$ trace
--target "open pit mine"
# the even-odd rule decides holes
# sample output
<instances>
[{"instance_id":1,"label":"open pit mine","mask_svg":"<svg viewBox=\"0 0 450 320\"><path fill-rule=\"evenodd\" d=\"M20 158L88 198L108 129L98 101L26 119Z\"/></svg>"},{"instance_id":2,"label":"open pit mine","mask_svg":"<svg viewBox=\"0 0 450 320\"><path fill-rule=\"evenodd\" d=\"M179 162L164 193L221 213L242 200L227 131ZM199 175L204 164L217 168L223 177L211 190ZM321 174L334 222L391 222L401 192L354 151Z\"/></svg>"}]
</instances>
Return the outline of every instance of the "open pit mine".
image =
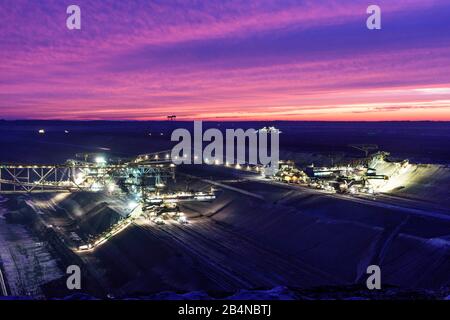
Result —
<instances>
[{"instance_id":1,"label":"open pit mine","mask_svg":"<svg viewBox=\"0 0 450 320\"><path fill-rule=\"evenodd\" d=\"M370 294L363 290L367 265L379 265L382 271L383 288L394 290L393 297L405 291L411 296L432 292L438 299L447 296L450 279L450 167L442 165L431 165L389 160L389 153L378 152L357 160L325 167L310 165L302 167L289 160L280 161L277 172L267 176L264 167L244 164L173 165L168 151L141 155L131 159L110 159L104 155L84 154L59 165L0 164L1 209L0 230L1 294L39 298L65 297L74 293L66 288L66 267L77 264L83 272L82 292L92 297L122 298L127 297L168 298L255 297L261 294L267 298L325 298L348 294Z\"/></svg>"}]
</instances>

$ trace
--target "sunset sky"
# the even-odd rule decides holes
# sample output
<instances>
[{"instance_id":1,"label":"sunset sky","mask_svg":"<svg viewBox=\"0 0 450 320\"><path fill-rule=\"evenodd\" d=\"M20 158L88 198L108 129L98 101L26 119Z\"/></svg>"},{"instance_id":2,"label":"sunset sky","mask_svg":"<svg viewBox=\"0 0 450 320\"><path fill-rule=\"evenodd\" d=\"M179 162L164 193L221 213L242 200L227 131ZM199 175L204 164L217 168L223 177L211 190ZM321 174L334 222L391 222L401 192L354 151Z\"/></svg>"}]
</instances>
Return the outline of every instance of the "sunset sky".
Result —
<instances>
[{"instance_id":1,"label":"sunset sky","mask_svg":"<svg viewBox=\"0 0 450 320\"><path fill-rule=\"evenodd\" d=\"M172 0L145 1L65 0L0 0L0 119L121 119L140 120L163 119L170 114L176 114L178 119L234 120L450 120L450 0L325 1L315 0L194 1ZM382 12L382 30L367 30L366 25L366 7L371 4L380 5ZM82 30L68 30L66 26L66 7L74 3L81 7Z\"/></svg>"}]
</instances>

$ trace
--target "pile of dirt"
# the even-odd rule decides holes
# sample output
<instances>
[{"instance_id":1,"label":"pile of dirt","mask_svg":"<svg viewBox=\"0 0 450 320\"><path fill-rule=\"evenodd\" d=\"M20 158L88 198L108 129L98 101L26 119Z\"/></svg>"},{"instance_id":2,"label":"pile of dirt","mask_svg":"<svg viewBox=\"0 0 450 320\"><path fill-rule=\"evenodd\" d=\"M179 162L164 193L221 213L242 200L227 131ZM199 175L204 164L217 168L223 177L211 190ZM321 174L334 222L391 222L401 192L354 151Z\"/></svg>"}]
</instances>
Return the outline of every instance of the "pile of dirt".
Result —
<instances>
[{"instance_id":1,"label":"pile of dirt","mask_svg":"<svg viewBox=\"0 0 450 320\"><path fill-rule=\"evenodd\" d=\"M110 229L114 225L121 219L121 215L117 212L108 206L107 202L102 202L94 207L79 218L78 224L79 228L85 233L92 236L98 235Z\"/></svg>"},{"instance_id":2,"label":"pile of dirt","mask_svg":"<svg viewBox=\"0 0 450 320\"><path fill-rule=\"evenodd\" d=\"M83 238L88 238L97 236L108 230L122 218L121 212L118 212L117 207L112 203L112 199L103 193L80 192L70 194L55 201L54 210L51 212L56 216L62 216L73 221L77 228L77 234Z\"/></svg>"},{"instance_id":3,"label":"pile of dirt","mask_svg":"<svg viewBox=\"0 0 450 320\"><path fill-rule=\"evenodd\" d=\"M371 184L375 186L378 191L390 193L406 197L437 203L450 208L450 188L447 187L450 185L450 167L444 165L430 164L414 164L407 161L399 162L392 162L380 159L374 161L369 165L375 169L377 173L388 176L389 180L371 180Z\"/></svg>"}]
</instances>

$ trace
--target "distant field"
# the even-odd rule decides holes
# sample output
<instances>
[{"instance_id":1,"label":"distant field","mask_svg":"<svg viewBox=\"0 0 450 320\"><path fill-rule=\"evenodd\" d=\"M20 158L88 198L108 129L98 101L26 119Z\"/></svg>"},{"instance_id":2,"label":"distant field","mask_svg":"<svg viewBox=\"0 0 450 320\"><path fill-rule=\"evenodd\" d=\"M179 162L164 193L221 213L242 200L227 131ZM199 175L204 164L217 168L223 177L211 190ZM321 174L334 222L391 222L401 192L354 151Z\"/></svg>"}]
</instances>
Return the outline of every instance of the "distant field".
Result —
<instances>
[{"instance_id":1,"label":"distant field","mask_svg":"<svg viewBox=\"0 0 450 320\"><path fill-rule=\"evenodd\" d=\"M204 130L211 127L220 129L253 128L258 129L265 126L274 125L281 130L280 143L282 156L305 162L320 161L325 156L330 156L338 160L344 156L358 157L363 156L361 152L348 146L352 144L377 144L380 150L387 151L397 158L407 158L414 162L450 164L450 122L444 122L208 122L203 124ZM0 145L1 151L0 162L36 162L45 163L62 162L78 153L95 152L103 152L115 157L123 157L170 148L174 144L170 140L170 135L175 128L182 127L192 129L192 122L169 121L139 122L111 122L23 121L0 121ZM42 135L37 134L39 129L45 129L46 133Z\"/></svg>"}]
</instances>

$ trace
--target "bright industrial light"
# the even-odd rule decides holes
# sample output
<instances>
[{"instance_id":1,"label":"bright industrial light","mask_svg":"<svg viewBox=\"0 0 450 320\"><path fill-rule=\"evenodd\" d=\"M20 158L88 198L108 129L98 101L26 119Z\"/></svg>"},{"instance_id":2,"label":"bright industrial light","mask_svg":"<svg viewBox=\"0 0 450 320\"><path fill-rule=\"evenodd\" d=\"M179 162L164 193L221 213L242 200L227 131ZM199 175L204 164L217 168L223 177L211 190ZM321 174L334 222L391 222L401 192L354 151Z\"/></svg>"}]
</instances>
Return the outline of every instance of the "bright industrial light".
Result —
<instances>
[{"instance_id":1,"label":"bright industrial light","mask_svg":"<svg viewBox=\"0 0 450 320\"><path fill-rule=\"evenodd\" d=\"M155 159L158 160L159 158L159 156L157 155L155 155Z\"/></svg>"},{"instance_id":2,"label":"bright industrial light","mask_svg":"<svg viewBox=\"0 0 450 320\"><path fill-rule=\"evenodd\" d=\"M218 165L220 164L220 161L219 160L215 160L215 164Z\"/></svg>"},{"instance_id":3,"label":"bright industrial light","mask_svg":"<svg viewBox=\"0 0 450 320\"><path fill-rule=\"evenodd\" d=\"M45 134L45 130L43 129L41 129L37 132L40 134Z\"/></svg>"},{"instance_id":4,"label":"bright industrial light","mask_svg":"<svg viewBox=\"0 0 450 320\"><path fill-rule=\"evenodd\" d=\"M92 184L91 187L91 191L100 191L102 189L102 185L100 183L96 182Z\"/></svg>"},{"instance_id":5,"label":"bright industrial light","mask_svg":"<svg viewBox=\"0 0 450 320\"><path fill-rule=\"evenodd\" d=\"M75 183L78 184L79 184L84 181L85 176L84 173L81 172L77 174L75 179Z\"/></svg>"},{"instance_id":6,"label":"bright industrial light","mask_svg":"<svg viewBox=\"0 0 450 320\"><path fill-rule=\"evenodd\" d=\"M138 205L137 202L133 201L130 201L128 204L128 208L131 209L133 209Z\"/></svg>"},{"instance_id":7,"label":"bright industrial light","mask_svg":"<svg viewBox=\"0 0 450 320\"><path fill-rule=\"evenodd\" d=\"M109 183L107 187L108 191L109 192L111 193L115 191L116 187L117 186L113 183Z\"/></svg>"},{"instance_id":8,"label":"bright industrial light","mask_svg":"<svg viewBox=\"0 0 450 320\"><path fill-rule=\"evenodd\" d=\"M198 156L196 155L194 155L194 159L197 160L198 158Z\"/></svg>"},{"instance_id":9,"label":"bright industrial light","mask_svg":"<svg viewBox=\"0 0 450 320\"><path fill-rule=\"evenodd\" d=\"M169 154L166 154L165 157L167 160L169 158Z\"/></svg>"},{"instance_id":10,"label":"bright industrial light","mask_svg":"<svg viewBox=\"0 0 450 320\"><path fill-rule=\"evenodd\" d=\"M240 164L236 164L235 168L237 169L241 169L241 168Z\"/></svg>"},{"instance_id":11,"label":"bright industrial light","mask_svg":"<svg viewBox=\"0 0 450 320\"><path fill-rule=\"evenodd\" d=\"M99 156L95 158L95 163L99 164L103 164L106 163L106 159L104 157L100 156Z\"/></svg>"},{"instance_id":12,"label":"bright industrial light","mask_svg":"<svg viewBox=\"0 0 450 320\"><path fill-rule=\"evenodd\" d=\"M209 163L209 159L207 158L205 158L205 163Z\"/></svg>"},{"instance_id":13,"label":"bright industrial light","mask_svg":"<svg viewBox=\"0 0 450 320\"><path fill-rule=\"evenodd\" d=\"M186 217L185 216L181 216L178 218L178 222L184 224L186 224L188 222Z\"/></svg>"}]
</instances>

